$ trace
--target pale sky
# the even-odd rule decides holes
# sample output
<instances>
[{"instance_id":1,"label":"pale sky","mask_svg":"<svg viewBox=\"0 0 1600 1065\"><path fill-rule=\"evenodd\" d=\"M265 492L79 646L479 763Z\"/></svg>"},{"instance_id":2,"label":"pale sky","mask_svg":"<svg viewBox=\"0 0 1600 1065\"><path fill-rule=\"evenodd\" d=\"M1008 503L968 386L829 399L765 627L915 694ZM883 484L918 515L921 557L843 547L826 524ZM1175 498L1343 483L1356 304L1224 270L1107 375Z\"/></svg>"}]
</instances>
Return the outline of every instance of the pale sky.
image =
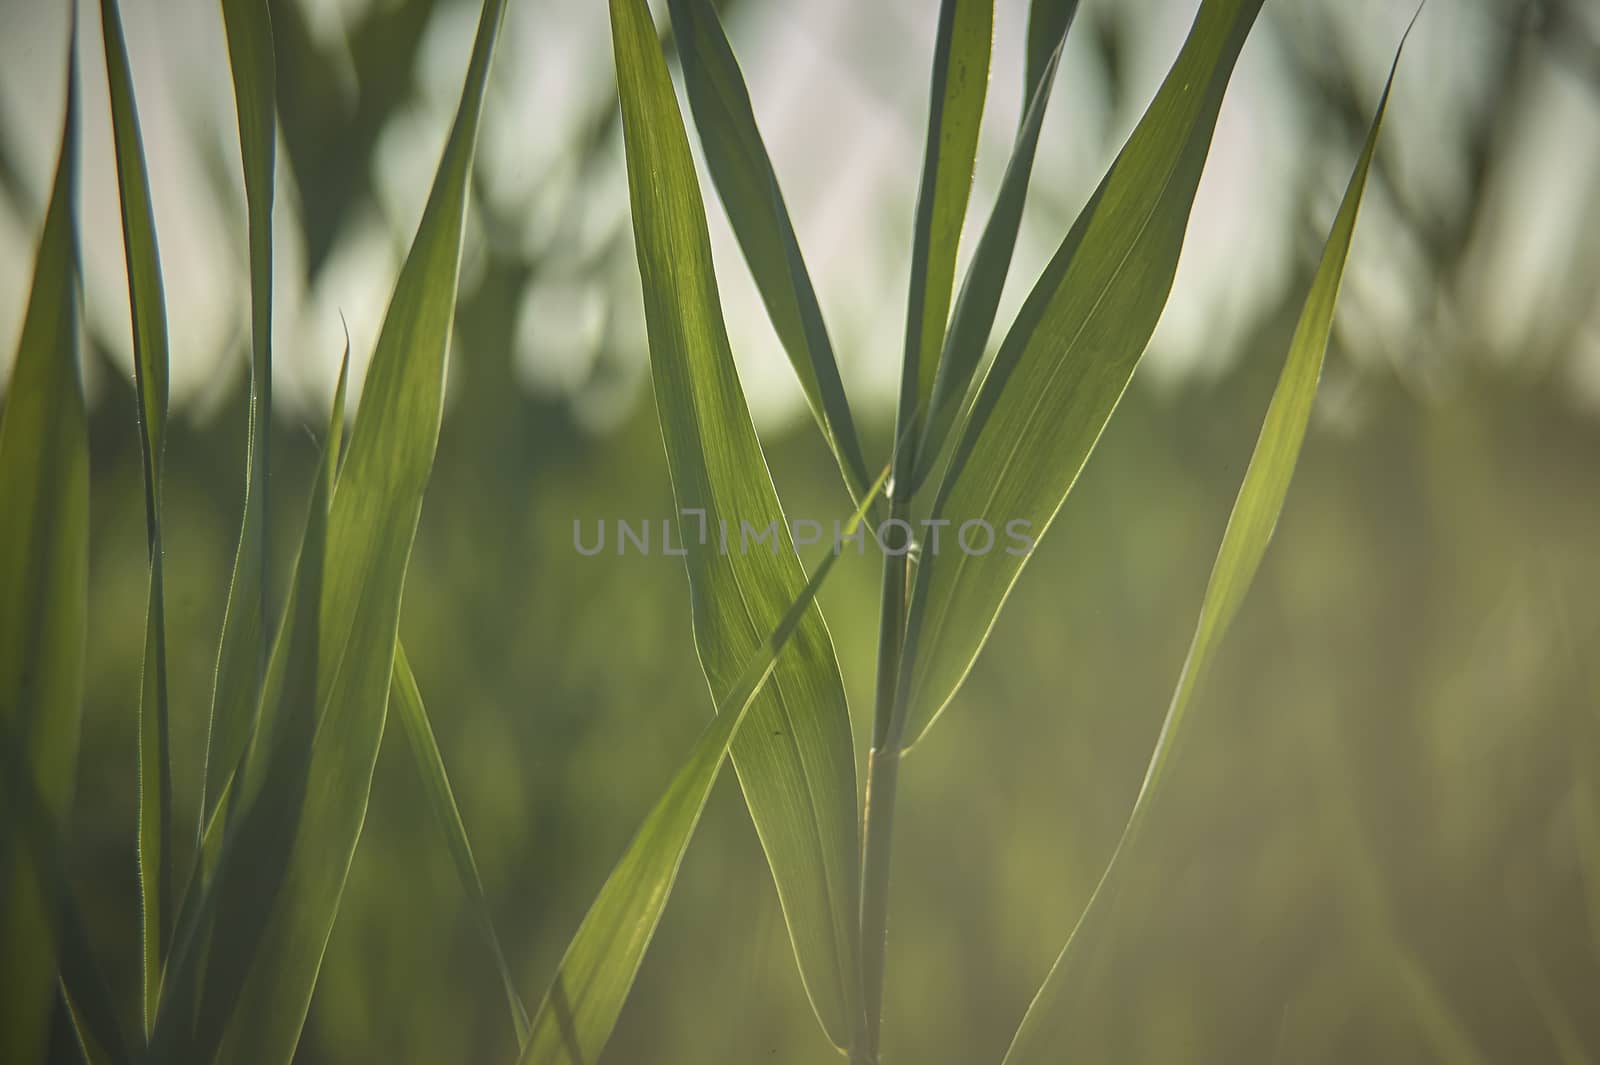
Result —
<instances>
[{"instance_id":1,"label":"pale sky","mask_svg":"<svg viewBox=\"0 0 1600 1065\"><path fill-rule=\"evenodd\" d=\"M911 218L921 159L936 0L808 0L804 3L747 3L729 27L857 408L891 402L900 356ZM644 355L636 274L625 239L599 279L586 265L628 226L620 144L596 173L577 181L567 147L582 120L613 93L606 8L593 0L513 0L496 62L479 158L483 186L503 214L526 222L507 238L546 258L545 280L527 293L516 328L518 377L533 389L573 393L580 414L600 426L627 412L636 387L585 396L595 351L608 339L632 350L633 381L641 381ZM1364 108L1373 106L1412 5L1387 0L1271 0L1244 53L1218 127L1171 299L1140 380L1158 386L1227 365L1245 328L1280 299L1311 238L1320 240L1355 157L1289 75L1296 59L1279 30L1322 16L1335 46L1353 56ZM204 412L237 362L248 309L243 206L225 50L216 0L123 0L168 292L174 405ZM1569 368L1576 390L1600 409L1600 316L1564 283L1600 276L1593 191L1600 176L1600 93L1573 68L1544 58L1532 66L1536 82L1490 173L1491 221L1474 237L1462 292L1444 294L1451 326L1496 357L1512 357L1561 314L1589 314L1589 348ZM427 31L416 94L381 135L375 208L345 221L315 288L305 290L294 184L280 149L276 339L280 407L301 418L327 402L348 321L355 370L364 368L454 108L476 18L476 4L443 5ZM1030 211L999 319L1004 324L1173 59L1197 0L1085 1L1056 84L1030 194ZM1409 41L1381 150L1408 201L1458 209L1466 194L1467 130L1496 90L1480 73L1508 28L1495 0L1432 0ZM9 372L60 127L66 5L0 0L0 130L30 202L0 206L0 380ZM1439 284L1384 186L1373 185L1358 230L1338 335L1358 357L1380 363L1407 358L1422 320L1438 324ZM129 367L127 306L97 9L86 4L81 25L86 301L91 329ZM726 319L753 412L769 430L805 416L802 398L706 177L702 176ZM992 73L968 234L987 216L1020 109L1025 2L998 0ZM1113 114L1089 28L1094 12L1113 12L1131 28L1123 102ZM303 0L318 36L336 46L350 20L374 0ZM1308 219L1299 192L1308 178L1318 192Z\"/></svg>"}]
</instances>

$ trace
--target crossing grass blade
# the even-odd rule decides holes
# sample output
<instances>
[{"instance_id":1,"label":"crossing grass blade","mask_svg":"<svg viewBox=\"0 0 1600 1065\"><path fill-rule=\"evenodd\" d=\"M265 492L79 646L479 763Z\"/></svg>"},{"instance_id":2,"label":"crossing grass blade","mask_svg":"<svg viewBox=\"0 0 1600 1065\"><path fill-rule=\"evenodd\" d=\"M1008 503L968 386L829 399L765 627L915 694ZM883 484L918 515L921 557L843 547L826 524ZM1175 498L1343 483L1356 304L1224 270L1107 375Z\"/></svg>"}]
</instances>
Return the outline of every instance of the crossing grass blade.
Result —
<instances>
[{"instance_id":1,"label":"crossing grass blade","mask_svg":"<svg viewBox=\"0 0 1600 1065\"><path fill-rule=\"evenodd\" d=\"M919 442L913 491L922 484L944 444L983 357L1013 255L1042 125L1065 40L1078 8L1078 0L1035 0L1030 9L1023 116L997 196L957 298L929 400L928 425Z\"/></svg>"},{"instance_id":2,"label":"crossing grass blade","mask_svg":"<svg viewBox=\"0 0 1600 1065\"><path fill-rule=\"evenodd\" d=\"M689 576L695 642L713 696L728 691L742 666L807 582L742 394L722 318L703 207L686 134L656 31L644 0L612 0L610 7L636 249L641 278L658 418L680 517L679 538ZM840 1046L848 1040L858 978L859 841L854 757L846 694L821 610L808 613L752 711L754 725L732 744L733 761L774 879L805 989L826 1035Z\"/></svg>"},{"instance_id":3,"label":"crossing grass blade","mask_svg":"<svg viewBox=\"0 0 1600 1065\"><path fill-rule=\"evenodd\" d=\"M36 257L31 288L0 427L0 633L0 724L37 781L42 819L53 838L62 839L74 790L84 672L87 611L89 482L87 421L79 368L81 276L75 203L78 179L78 99L75 13L69 43L65 116L59 157ZM42 867L21 831L20 819L0 819L0 1019L0 1061L29 1065L44 1058L55 995L58 951L62 948L56 901L44 887Z\"/></svg>"},{"instance_id":4,"label":"crossing grass blade","mask_svg":"<svg viewBox=\"0 0 1600 1065\"><path fill-rule=\"evenodd\" d=\"M722 763L776 669L791 638L805 629L815 598L842 552L830 551L765 639L748 655L718 701L717 712L603 886L572 940L533 1022L533 1033L518 1059L520 1065L588 1065L597 1061L614 1027L671 892L679 867ZM890 473L886 467L864 496L845 530L856 533Z\"/></svg>"},{"instance_id":5,"label":"crossing grass blade","mask_svg":"<svg viewBox=\"0 0 1600 1065\"><path fill-rule=\"evenodd\" d=\"M117 0L103 0L100 5L129 292L149 556L149 588L139 713L138 860L142 900L143 1018L147 1033L154 1018L162 969L170 942L176 885L171 754L161 526L161 498L168 391L168 344L163 282L146 165L130 65Z\"/></svg>"},{"instance_id":6,"label":"crossing grass blade","mask_svg":"<svg viewBox=\"0 0 1600 1065\"><path fill-rule=\"evenodd\" d=\"M1054 518L1126 387L1166 302L1220 104L1236 59L1263 0L1205 0L1173 68L1092 199L1035 285L982 382L933 504L932 517L957 532L969 522L983 522L994 533L1015 528L1036 542ZM908 619L897 719L908 745L920 737L956 691L979 652L1029 553L998 537L991 550L927 552L919 568Z\"/></svg>"},{"instance_id":7,"label":"crossing grass blade","mask_svg":"<svg viewBox=\"0 0 1600 1065\"><path fill-rule=\"evenodd\" d=\"M914 227L905 350L896 430L914 455L936 378L951 303L959 241L966 214L987 87L992 45L994 0L942 0L935 47L926 149ZM893 495L901 498L907 492L898 468Z\"/></svg>"},{"instance_id":8,"label":"crossing grass blade","mask_svg":"<svg viewBox=\"0 0 1600 1065\"><path fill-rule=\"evenodd\" d=\"M468 895L472 911L496 964L508 1002L519 1046L526 1045L532 1032L531 1023L494 925L489 903L436 739L419 688L402 645L397 644L391 692L433 818L445 837L458 877Z\"/></svg>"},{"instance_id":9,"label":"crossing grass blade","mask_svg":"<svg viewBox=\"0 0 1600 1065\"><path fill-rule=\"evenodd\" d=\"M276 83L271 20L267 0L222 0L221 6L235 96L247 208L251 298L251 375L248 413L245 498L240 533L219 645L197 833L202 840L227 790L225 785L242 757L252 731L269 644L268 495L272 386L272 209L274 198ZM216 855L201 848L197 862L207 874Z\"/></svg>"},{"instance_id":10,"label":"crossing grass blade","mask_svg":"<svg viewBox=\"0 0 1600 1065\"><path fill-rule=\"evenodd\" d=\"M838 463L853 499L859 500L867 485L868 471L819 304L772 163L758 129L745 81L715 9L707 0L670 0L669 10L693 117L714 183L770 317L799 379L810 407Z\"/></svg>"},{"instance_id":11,"label":"crossing grass blade","mask_svg":"<svg viewBox=\"0 0 1600 1065\"><path fill-rule=\"evenodd\" d=\"M163 1003L153 1039L155 1061L222 1061L280 1065L294 1053L361 829L385 721L403 581L438 438L448 346L454 314L469 177L490 61L505 7L504 0L485 0L458 111L415 240L400 273L367 375L363 398L321 533L315 496L289 601L267 670L256 733L231 788L228 816L213 821L208 833L222 832L217 869L192 924L181 920L174 960L183 994ZM332 455L318 482L325 485L332 474Z\"/></svg>"},{"instance_id":12,"label":"crossing grass blade","mask_svg":"<svg viewBox=\"0 0 1600 1065\"><path fill-rule=\"evenodd\" d=\"M1104 940L1111 923L1108 916L1128 866L1124 858L1139 833L1167 777L1168 766L1184 734L1191 702L1259 567L1282 510L1312 410L1357 215L1399 59L1398 51L1361 153L1329 235L1236 501L1205 593L1196 630L1141 789L1113 857L1082 916L1029 1009L1005 1059L1006 1065L1035 1065L1070 1057L1072 1005L1083 1000L1089 959Z\"/></svg>"}]
</instances>

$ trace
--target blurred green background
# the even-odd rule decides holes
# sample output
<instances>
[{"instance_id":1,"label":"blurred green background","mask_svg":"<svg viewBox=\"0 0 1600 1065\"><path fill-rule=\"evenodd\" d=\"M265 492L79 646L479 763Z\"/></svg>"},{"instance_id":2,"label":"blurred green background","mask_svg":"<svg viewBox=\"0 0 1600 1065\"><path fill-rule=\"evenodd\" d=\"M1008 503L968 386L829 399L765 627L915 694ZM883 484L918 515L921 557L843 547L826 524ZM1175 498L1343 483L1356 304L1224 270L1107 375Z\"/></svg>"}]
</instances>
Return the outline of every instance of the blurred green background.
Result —
<instances>
[{"instance_id":1,"label":"blurred green background","mask_svg":"<svg viewBox=\"0 0 1600 1065\"><path fill-rule=\"evenodd\" d=\"M1433 0L1412 37L1361 226L1315 424L1266 566L1206 687L1167 802L1132 859L1139 873L1079 1021L1085 1062L1583 1062L1600 1057L1600 196L1600 17L1585 1ZM402 627L524 995L535 1003L589 901L712 710L688 628L687 582L674 558L577 554L572 525L669 517L673 505L648 390L603 4L515 0L490 94L442 439L409 577ZM1207 574L1328 219L1410 6L1370 0L1270 0L1225 108L1171 307L1148 360L949 714L906 763L896 843L885 1056L895 1062L995 1062L1094 885L1131 805L1181 663ZM453 0L274 0L280 88L279 412L272 490L281 555L298 526L345 315L359 357L369 348L441 143L476 12ZM245 276L242 205L220 26L210 0L127 3L173 321L175 418L167 451L168 600L180 803L193 807L218 629L242 496ZM875 453L886 450L935 2L723 4ZM94 474L90 668L71 860L95 938L131 1016L136 995L135 716L146 582L143 509L102 73L87 59L85 226ZM309 1062L510 1061L514 1040L497 981L397 737L391 734L299 1057ZM756 837L729 774L719 785L605 1062L813 1062L833 1059L807 1007ZM1194 4L1085 2L1053 102L1008 305L1014 306L1161 77ZM15 337L59 112L62 9L8 0L0 71L0 337ZM774 476L791 517L842 518L847 502L714 205L710 206L728 319ZM850 558L822 594L864 748L876 635L876 563ZM1002 0L975 209L987 210L1019 107L1023 3ZM58 1060L76 1054L59 1023Z\"/></svg>"}]
</instances>

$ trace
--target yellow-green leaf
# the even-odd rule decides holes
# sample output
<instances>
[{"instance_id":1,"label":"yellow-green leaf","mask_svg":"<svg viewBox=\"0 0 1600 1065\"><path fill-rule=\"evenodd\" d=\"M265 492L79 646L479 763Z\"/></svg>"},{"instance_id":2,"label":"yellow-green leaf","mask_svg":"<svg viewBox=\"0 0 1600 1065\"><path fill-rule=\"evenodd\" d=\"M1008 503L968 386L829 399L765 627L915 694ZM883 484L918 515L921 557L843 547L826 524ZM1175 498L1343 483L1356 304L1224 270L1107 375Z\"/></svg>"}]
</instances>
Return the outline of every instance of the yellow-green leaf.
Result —
<instances>
[{"instance_id":1,"label":"yellow-green leaf","mask_svg":"<svg viewBox=\"0 0 1600 1065\"><path fill-rule=\"evenodd\" d=\"M1108 918L1128 862L1123 858L1137 836L1166 780L1169 761L1183 735L1192 698L1258 569L1282 509L1311 414L1354 227L1393 81L1392 68L1362 151L1325 246L1224 536L1203 600L1198 624L1141 789L1110 864L1026 1015L1005 1059L1006 1065L1043 1065L1070 1058L1075 1005L1084 1001L1091 958L1106 941L1112 921Z\"/></svg>"}]
</instances>

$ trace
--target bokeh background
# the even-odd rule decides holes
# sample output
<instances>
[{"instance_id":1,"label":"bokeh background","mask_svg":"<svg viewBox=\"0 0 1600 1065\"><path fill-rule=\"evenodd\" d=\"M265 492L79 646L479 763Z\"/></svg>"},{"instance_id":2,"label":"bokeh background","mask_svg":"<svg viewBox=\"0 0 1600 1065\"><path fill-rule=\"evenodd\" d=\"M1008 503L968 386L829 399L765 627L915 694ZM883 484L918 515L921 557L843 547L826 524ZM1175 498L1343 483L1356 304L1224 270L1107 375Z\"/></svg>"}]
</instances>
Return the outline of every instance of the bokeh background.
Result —
<instances>
[{"instance_id":1,"label":"bokeh background","mask_svg":"<svg viewBox=\"0 0 1600 1065\"><path fill-rule=\"evenodd\" d=\"M1600 1060L1600 38L1600 9L1587 0L1430 0L1411 38L1361 223L1312 434L1267 564L1201 697L1168 803L1134 858L1140 875L1117 909L1117 942L1079 1022L1084 1062L1579 1062ZM489 93L442 439L410 573L402 626L524 995L535 1003L594 892L712 710L689 633L686 579L670 557L578 557L572 523L667 517L672 505L649 389L604 5L592 0L513 0ZM906 764L896 847L885 1055L897 1062L995 1062L1092 888L1136 793L1303 290L1411 0L1268 0L1224 108L1172 300L1145 365L954 706ZM273 0L280 98L275 549L289 551L347 325L362 367L438 157L477 16L468 0ZM192 809L218 631L242 496L247 301L244 213L222 29L212 0L127 0L124 9L150 162L172 327L174 410L166 488L170 632L181 802ZM937 3L932 0L739 0L724 11L874 454L887 446ZM94 471L90 667L71 861L96 940L131 1014L136 995L135 716L146 573L127 313L98 25L90 4L83 22L84 228ZM496 980L401 746L391 734L299 1057L303 1062L509 1061L515 1043ZM809 1014L757 842L730 775L720 783L605 1062L819 1062L832 1055ZM1193 0L1086 0L1057 81L1006 305L1013 309L1152 93L1193 15ZM7 0L0 8L0 338L14 351L60 120L66 4ZM842 517L846 500L714 200L713 241L734 349L789 514ZM870 713L876 566L851 559L822 596L862 735ZM987 213L1020 110L1024 3L1002 0L973 211Z\"/></svg>"}]
</instances>

